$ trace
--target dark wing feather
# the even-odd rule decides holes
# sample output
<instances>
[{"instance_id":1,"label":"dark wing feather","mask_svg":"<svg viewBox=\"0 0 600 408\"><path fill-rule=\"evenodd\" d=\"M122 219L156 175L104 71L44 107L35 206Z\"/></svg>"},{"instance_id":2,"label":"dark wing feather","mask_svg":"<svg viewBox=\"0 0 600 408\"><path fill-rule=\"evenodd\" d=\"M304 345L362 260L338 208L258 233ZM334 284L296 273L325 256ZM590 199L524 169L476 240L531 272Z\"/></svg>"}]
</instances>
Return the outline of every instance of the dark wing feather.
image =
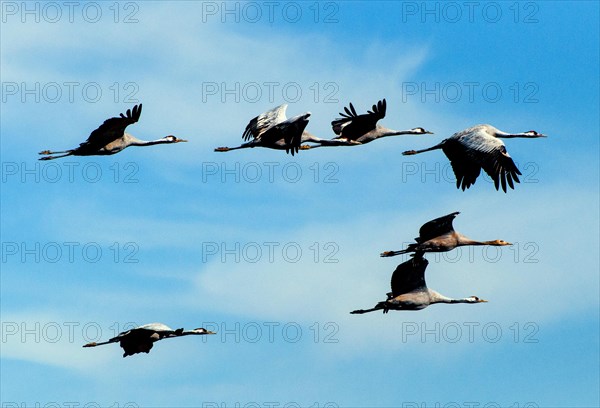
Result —
<instances>
[{"instance_id":1,"label":"dark wing feather","mask_svg":"<svg viewBox=\"0 0 600 408\"><path fill-rule=\"evenodd\" d=\"M154 331L142 328L136 328L131 330L125 335L120 338L120 345L124 352L123 357L144 352L147 353L153 348L153 342L151 338L156 332Z\"/></svg>"},{"instance_id":2,"label":"dark wing feather","mask_svg":"<svg viewBox=\"0 0 600 408\"><path fill-rule=\"evenodd\" d=\"M302 139L302 134L309 121L304 115L302 115L288 119L269 128L261 136L261 141L266 146L274 145L279 141L283 139L286 152L293 155L299 151Z\"/></svg>"},{"instance_id":3,"label":"dark wing feather","mask_svg":"<svg viewBox=\"0 0 600 408\"><path fill-rule=\"evenodd\" d=\"M392 296L395 297L407 293L423 289L426 289L426 284L424 274L428 264L427 260L423 258L422 253L416 253L414 257L407 261L397 266L396 270L392 274L391 282Z\"/></svg>"},{"instance_id":4,"label":"dark wing feather","mask_svg":"<svg viewBox=\"0 0 600 408\"><path fill-rule=\"evenodd\" d=\"M485 159L482 164L484 171L493 179L496 190L499 190L499 184L501 184L503 192L507 192L507 183L510 188L514 190L514 182L521 183L518 177L521 173L510 156L507 152L505 146L502 145L495 148Z\"/></svg>"},{"instance_id":5,"label":"dark wing feather","mask_svg":"<svg viewBox=\"0 0 600 408\"><path fill-rule=\"evenodd\" d=\"M341 117L331 122L332 128L335 134L342 138L345 138L349 140L356 140L362 136L375 128L378 121L386 116L386 100L384 99L377 103L377 105L373 105L372 110L365 114L359 115L358 116L351 102L349 105L349 109L344 107L346 114L340 113Z\"/></svg>"},{"instance_id":6,"label":"dark wing feather","mask_svg":"<svg viewBox=\"0 0 600 408\"><path fill-rule=\"evenodd\" d=\"M456 178L456 188L462 188L463 191L473 185L480 174L481 166L475 161L471 160L464 146L456 139L446 139L442 148L443 151L450 161L454 173Z\"/></svg>"},{"instance_id":7,"label":"dark wing feather","mask_svg":"<svg viewBox=\"0 0 600 408\"><path fill-rule=\"evenodd\" d=\"M514 182L520 183L518 176L521 174L512 159L507 152L504 143L499 139L490 135L484 131L479 131L462 135L454 139L459 143L465 156L465 163L474 168L476 166L483 169L492 179L497 190L502 186L503 191L507 192L507 185L514 189Z\"/></svg>"},{"instance_id":8,"label":"dark wing feather","mask_svg":"<svg viewBox=\"0 0 600 408\"><path fill-rule=\"evenodd\" d=\"M81 143L78 149L93 151L96 151L104 147L110 143L120 138L124 135L125 129L130 125L137 122L140 117L142 109L142 104L134 106L132 110L128 109L125 116L122 112L119 117L115 117L108 119L101 125L97 129L93 131L85 142Z\"/></svg>"},{"instance_id":9,"label":"dark wing feather","mask_svg":"<svg viewBox=\"0 0 600 408\"><path fill-rule=\"evenodd\" d=\"M454 231L452 223L454 218L460 213L458 212L454 212L452 213L435 219L423 224L419 231L419 237L414 239L419 243L425 242L429 240Z\"/></svg>"},{"instance_id":10,"label":"dark wing feather","mask_svg":"<svg viewBox=\"0 0 600 408\"><path fill-rule=\"evenodd\" d=\"M482 130L478 131L472 128L456 134L443 142L442 149L450 161L457 180L457 188L467 189L474 184L482 169L491 177L497 190L502 186L503 191L507 192L507 186L514 189L514 182L519 183L520 172L507 152L504 144L501 140L486 133Z\"/></svg>"}]
</instances>

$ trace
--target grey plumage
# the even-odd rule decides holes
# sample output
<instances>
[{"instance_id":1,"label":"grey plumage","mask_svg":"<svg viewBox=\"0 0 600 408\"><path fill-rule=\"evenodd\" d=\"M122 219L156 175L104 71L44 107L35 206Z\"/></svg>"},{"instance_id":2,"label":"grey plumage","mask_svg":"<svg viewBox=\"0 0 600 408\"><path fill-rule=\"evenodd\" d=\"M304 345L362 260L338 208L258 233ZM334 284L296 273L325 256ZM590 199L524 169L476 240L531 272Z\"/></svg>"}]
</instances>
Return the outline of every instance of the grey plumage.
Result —
<instances>
[{"instance_id":1,"label":"grey plumage","mask_svg":"<svg viewBox=\"0 0 600 408\"><path fill-rule=\"evenodd\" d=\"M422 225L419 231L419 237L415 238L416 243L410 244L406 249L397 251L387 251L380 254L381 257L389 257L413 252L417 253L432 252L447 252L459 246L474 245L485 245L500 246L513 245L510 243L502 240L480 241L473 240L455 231L452 224L453 220L460 212L454 212L452 213L432 220Z\"/></svg>"},{"instance_id":2,"label":"grey plumage","mask_svg":"<svg viewBox=\"0 0 600 408\"><path fill-rule=\"evenodd\" d=\"M201 328L186 331L182 328L174 330L162 323L150 323L123 332L105 342L98 343L94 342L86 344L82 347L93 347L118 342L124 351L123 358L138 353L149 353L153 346L154 342L167 338L171 338L189 335L202 335L215 334L214 332Z\"/></svg>"},{"instance_id":3,"label":"grey plumage","mask_svg":"<svg viewBox=\"0 0 600 408\"><path fill-rule=\"evenodd\" d=\"M432 304L439 303L448 303L452 304L459 303L479 303L487 301L474 296L456 299L450 298L428 288L425 279L425 271L428 265L428 261L424 258L422 253L418 253L414 257L403 263L397 266L392 275L391 282L391 292L387 293L387 300L377 303L373 308L367 309L360 309L349 312L352 314L362 314L380 310L387 314L389 310L420 310L425 308Z\"/></svg>"},{"instance_id":4,"label":"grey plumage","mask_svg":"<svg viewBox=\"0 0 600 408\"><path fill-rule=\"evenodd\" d=\"M518 137L529 138L537 138L546 136L533 130L527 132L512 134L501 131L490 125L484 125L475 126L456 133L434 146L426 149L405 151L402 155L412 155L438 149L442 150L450 161L456 178L456 186L464 191L474 184L482 168L493 180L497 191L501 186L503 191L507 192L507 186L514 190L514 183L521 182L518 177L521 173L508 153L504 144L500 138L514 138Z\"/></svg>"},{"instance_id":5,"label":"grey plumage","mask_svg":"<svg viewBox=\"0 0 600 408\"><path fill-rule=\"evenodd\" d=\"M142 104L134 106L132 110L128 109L125 115L121 112L120 117L115 117L107 119L96 129L92 132L86 141L82 143L76 148L64 151L54 151L46 150L39 153L41 155L46 155L38 160L51 160L63 157L70 156L111 155L119 152L130 146L146 146L160 144L187 142L187 140L179 139L173 135L169 135L163 138L151 141L146 141L140 140L125 132L126 128L139 120L142 109ZM57 156L51 156L54 154L62 154Z\"/></svg>"},{"instance_id":6,"label":"grey plumage","mask_svg":"<svg viewBox=\"0 0 600 408\"><path fill-rule=\"evenodd\" d=\"M387 104L385 99L379 101L365 114L358 115L352 103L347 107L344 108L344 112L340 112L341 118L338 118L331 122L332 129L337 136L336 138L320 143L324 146L333 146L366 144L372 141L383 137L399 135L409 135L430 134L432 133L420 127L399 131L391 129L378 125L378 121L384 118L386 114Z\"/></svg>"},{"instance_id":7,"label":"grey plumage","mask_svg":"<svg viewBox=\"0 0 600 408\"><path fill-rule=\"evenodd\" d=\"M280 150L285 150L293 155L299 151L308 121L309 123L310 112L288 119L286 117L287 104L283 104L279 106L261 114L250 120L242 135L242 139L248 142L236 147L231 148L227 147L218 147L214 151L223 152L246 148L262 147Z\"/></svg>"}]
</instances>

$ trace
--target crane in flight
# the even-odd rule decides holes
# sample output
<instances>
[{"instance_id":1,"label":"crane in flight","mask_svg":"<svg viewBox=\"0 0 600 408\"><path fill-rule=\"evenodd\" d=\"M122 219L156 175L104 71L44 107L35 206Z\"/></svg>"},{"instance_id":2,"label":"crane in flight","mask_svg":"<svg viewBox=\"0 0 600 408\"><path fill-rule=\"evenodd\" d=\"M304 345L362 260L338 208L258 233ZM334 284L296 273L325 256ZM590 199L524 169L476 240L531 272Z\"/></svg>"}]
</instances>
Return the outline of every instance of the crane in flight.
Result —
<instances>
[{"instance_id":1,"label":"crane in flight","mask_svg":"<svg viewBox=\"0 0 600 408\"><path fill-rule=\"evenodd\" d=\"M119 117L110 118L92 132L86 141L82 143L76 148L64 151L56 151L44 150L38 154L45 156L38 160L51 160L63 157L70 156L111 155L117 153L130 146L147 146L159 144L168 144L188 141L171 135L152 141L146 141L138 139L124 131L128 126L138 121L140 117L142 109L142 104L133 106L133 110L128 109L125 116L122 112Z\"/></svg>"},{"instance_id":2,"label":"crane in flight","mask_svg":"<svg viewBox=\"0 0 600 408\"><path fill-rule=\"evenodd\" d=\"M389 257L413 252L418 254L426 252L447 252L459 246L476 245L506 246L512 244L503 240L481 241L476 241L469 238L454 230L452 223L454 219L460 212L454 212L452 213L432 220L422 225L419 231L419 237L415 238L416 243L410 244L406 249L397 251L386 251L380 254L381 257Z\"/></svg>"},{"instance_id":3,"label":"crane in flight","mask_svg":"<svg viewBox=\"0 0 600 408\"><path fill-rule=\"evenodd\" d=\"M329 140L322 140L315 141L319 145L304 147L307 148L315 148L321 146L352 146L366 144L384 137L400 135L412 135L433 134L421 127L400 131L391 129L378 125L378 121L386 116L386 100L382 99L377 104L372 106L372 109L365 114L358 115L352 103L348 107L344 107L345 113L340 112L341 117L331 122L332 128L337 137Z\"/></svg>"},{"instance_id":4,"label":"crane in flight","mask_svg":"<svg viewBox=\"0 0 600 408\"><path fill-rule=\"evenodd\" d=\"M84 345L83 347L92 347L119 342L124 351L123 357L125 357L139 353L149 353L153 347L153 343L168 338L172 338L190 335L207 335L216 333L202 328L198 328L191 330L178 329L174 330L162 323L150 323L123 332L112 338L107 341L98 343L92 342Z\"/></svg>"},{"instance_id":5,"label":"crane in flight","mask_svg":"<svg viewBox=\"0 0 600 408\"><path fill-rule=\"evenodd\" d=\"M372 308L368 309L361 309L350 312L352 314L362 314L379 310L383 310L383 313L388 313L389 310L420 310L425 308L432 304L439 303L455 304L460 303L472 304L486 302L488 302L476 296L472 296L465 298L449 298L427 287L424 275L429 262L423 257L423 253L417 253L414 257L403 263L398 265L392 275L391 282L391 292L387 293L387 300L379 302Z\"/></svg>"},{"instance_id":6,"label":"crane in flight","mask_svg":"<svg viewBox=\"0 0 600 408\"><path fill-rule=\"evenodd\" d=\"M456 178L456 186L464 191L474 184L482 169L493 179L496 190L501 186L503 191L507 193L507 185L514 190L514 183L521 183L518 177L521 173L508 153L501 138L538 138L547 136L532 130L521 133L510 134L499 130L491 125L484 124L472 127L456 133L433 147L420 150L409 150L402 153L404 155L413 155L434 150L441 149L450 161Z\"/></svg>"},{"instance_id":7,"label":"crane in flight","mask_svg":"<svg viewBox=\"0 0 600 408\"><path fill-rule=\"evenodd\" d=\"M287 104L282 104L251 119L243 132L242 139L248 142L236 147L219 147L214 150L217 152L225 152L233 150L258 147L262 147L280 150L285 150L293 155L301 149L305 149L308 147L301 147L302 142L317 142L321 140L304 131L309 121L310 112L305 113L288 119L286 115Z\"/></svg>"}]
</instances>

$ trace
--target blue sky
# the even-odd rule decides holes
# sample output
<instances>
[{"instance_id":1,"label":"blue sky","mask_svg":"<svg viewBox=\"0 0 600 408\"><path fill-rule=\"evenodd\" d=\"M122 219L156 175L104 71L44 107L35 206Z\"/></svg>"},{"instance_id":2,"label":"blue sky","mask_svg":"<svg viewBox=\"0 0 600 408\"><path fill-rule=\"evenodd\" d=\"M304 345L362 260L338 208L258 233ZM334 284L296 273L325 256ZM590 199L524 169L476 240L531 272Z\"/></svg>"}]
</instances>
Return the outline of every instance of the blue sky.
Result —
<instances>
[{"instance_id":1,"label":"blue sky","mask_svg":"<svg viewBox=\"0 0 600 408\"><path fill-rule=\"evenodd\" d=\"M599 405L599 48L599 5L595 2L299 2L152 2L112 3L40 3L2 2L1 51L2 252L0 369L3 406L236 407L301 406L320 407L591 407ZM429 258L427 285L451 297L477 295L490 301L480 305L435 305L423 311L355 316L347 312L383 301L397 258L380 259L378 253L408 244L425 221L459 210L454 226L473 239L502 239L515 243L513 247L457 251ZM281 103L289 103L288 116L312 112L308 130L319 137L331 137L330 123L350 101L361 112L385 97L389 106L382 124L398 130L421 126L436 134L384 139L365 146L301 151L295 158L267 148L214 153L215 146L236 146L249 119ZM513 133L534 129L550 136L546 139L508 139L506 147L523 173L522 182L506 194L496 191L485 175L466 193L456 189L448 161L440 151L412 157L400 156L404 150L428 147L459 130L484 122ZM129 149L110 157L83 157L37 162L39 150L75 148L103 121L142 101L142 119L127 130L143 140L174 134L190 143ZM130 325L156 321L184 328L204 326L220 333L208 338L189 337L157 343L151 354L122 358L118 345L84 350L87 341L109 338Z\"/></svg>"}]
</instances>

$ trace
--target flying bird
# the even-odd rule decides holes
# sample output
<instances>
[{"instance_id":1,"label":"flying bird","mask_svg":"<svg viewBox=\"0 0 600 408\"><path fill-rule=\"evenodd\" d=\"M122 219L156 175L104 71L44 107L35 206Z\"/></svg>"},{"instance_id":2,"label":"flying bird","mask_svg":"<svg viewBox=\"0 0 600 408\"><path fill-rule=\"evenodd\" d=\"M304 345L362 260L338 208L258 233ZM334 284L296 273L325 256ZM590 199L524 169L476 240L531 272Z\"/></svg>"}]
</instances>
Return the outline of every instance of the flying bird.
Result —
<instances>
[{"instance_id":1,"label":"flying bird","mask_svg":"<svg viewBox=\"0 0 600 408\"><path fill-rule=\"evenodd\" d=\"M452 224L453 220L460 212L455 212L435 219L423 224L419 231L419 237L415 238L416 243L410 244L406 249L398 251L387 251L380 254L381 257L389 257L407 253L414 252L418 255L427 252L447 252L459 246L476 245L506 246L512 244L503 240L483 241L475 241L455 231Z\"/></svg>"},{"instance_id":2,"label":"flying bird","mask_svg":"<svg viewBox=\"0 0 600 408\"><path fill-rule=\"evenodd\" d=\"M508 153L503 142L500 138L538 138L547 136L531 130L527 132L512 134L501 131L490 125L483 124L475 126L454 134L433 147L421 150L411 150L401 153L405 155L412 155L438 149L443 151L450 161L456 178L456 186L464 191L474 184L482 168L493 180L497 191L501 185L504 192L507 192L507 185L514 190L514 182L519 183L518 177L521 173Z\"/></svg>"},{"instance_id":3,"label":"flying bird","mask_svg":"<svg viewBox=\"0 0 600 408\"><path fill-rule=\"evenodd\" d=\"M340 112L341 117L331 122L333 130L337 137L328 141L320 141L321 146L339 146L344 145L349 146L354 145L365 144L377 139L390 136L401 135L433 134L421 127L399 131L390 129L377 124L379 120L385 117L386 111L386 100L384 99L373 105L372 109L365 114L358 115L351 102L348 107L344 107L345 113Z\"/></svg>"},{"instance_id":4,"label":"flying bird","mask_svg":"<svg viewBox=\"0 0 600 408\"><path fill-rule=\"evenodd\" d=\"M154 342L167 338L171 338L189 335L200 335L217 334L203 328L198 328L191 330L178 329L174 330L162 323L151 323L123 332L107 341L99 343L93 342L86 344L82 347L93 347L118 342L124 351L123 357L125 357L139 353L149 353L153 346Z\"/></svg>"},{"instance_id":5,"label":"flying bird","mask_svg":"<svg viewBox=\"0 0 600 408\"><path fill-rule=\"evenodd\" d=\"M387 293L387 300L377 303L372 309L361 309L350 312L352 314L362 314L382 309L384 314L391 310L420 310L425 308L432 304L439 303L447 303L451 304L462 303L467 303L471 304L484 302L488 302L475 296L456 299L447 297L427 287L424 276L428 261L424 258L422 252L407 261L397 266L392 275L391 282L391 292Z\"/></svg>"},{"instance_id":6,"label":"flying bird","mask_svg":"<svg viewBox=\"0 0 600 408\"><path fill-rule=\"evenodd\" d=\"M38 160L51 160L63 157L70 156L112 155L117 153L130 146L148 146L158 144L166 144L184 142L188 140L180 139L172 135L169 135L160 139L149 141L140 140L125 132L126 128L139 120L142 108L142 104L134 106L132 110L128 109L125 116L122 112L119 117L108 118L104 123L91 133L87 140L74 149L54 152L49 150L41 151L39 155L47 155ZM62 154L57 156L50 156L55 154Z\"/></svg>"},{"instance_id":7,"label":"flying bird","mask_svg":"<svg viewBox=\"0 0 600 408\"><path fill-rule=\"evenodd\" d=\"M239 149L247 148L262 147L280 150L285 150L293 155L302 149L301 144L304 142L312 141L316 142L321 140L304 131L309 121L310 111L287 120L286 114L287 104L283 104L279 106L261 114L250 121L243 132L242 139L248 142L236 147L219 147L214 150L217 152L224 152Z\"/></svg>"}]
</instances>

